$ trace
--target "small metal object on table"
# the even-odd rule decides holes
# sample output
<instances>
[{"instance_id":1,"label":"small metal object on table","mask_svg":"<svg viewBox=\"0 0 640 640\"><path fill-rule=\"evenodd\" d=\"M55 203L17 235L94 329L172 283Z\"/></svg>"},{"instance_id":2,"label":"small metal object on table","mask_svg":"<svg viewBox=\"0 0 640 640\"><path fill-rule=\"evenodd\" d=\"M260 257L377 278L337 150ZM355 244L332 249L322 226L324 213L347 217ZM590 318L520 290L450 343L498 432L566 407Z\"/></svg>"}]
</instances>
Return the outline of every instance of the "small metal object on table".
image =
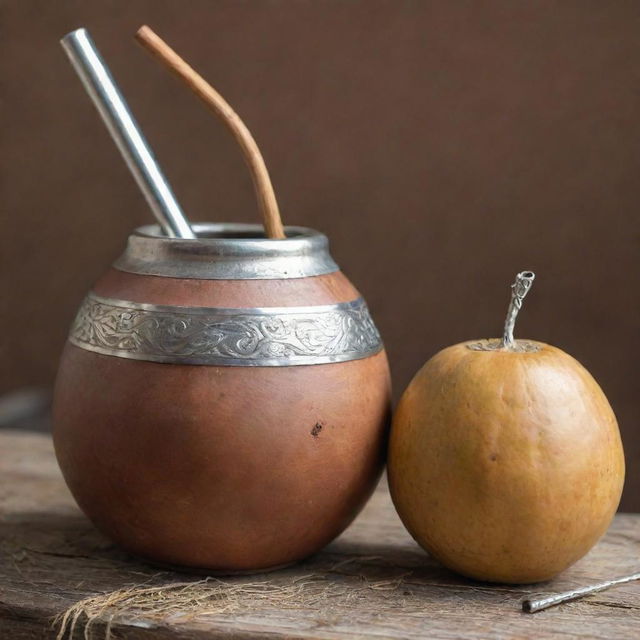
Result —
<instances>
[{"instance_id":1,"label":"small metal object on table","mask_svg":"<svg viewBox=\"0 0 640 640\"><path fill-rule=\"evenodd\" d=\"M522 608L524 612L531 613L535 613L560 604L566 602L577 599L600 592L613 587L633 581L640 580L640 572L633 574L599 582L595 584L583 587L574 588L564 592L547 595L529 597L522 601Z\"/></svg>"},{"instance_id":2,"label":"small metal object on table","mask_svg":"<svg viewBox=\"0 0 640 640\"><path fill-rule=\"evenodd\" d=\"M550 583L523 586L493 585L466 580L442 568L417 547L401 524L393 508L383 479L372 499L355 523L323 552L295 566L268 574L215 579L216 588L223 596L227 588L233 598L207 602L201 610L191 607L185 616L174 611L162 618L106 609L93 623L90 638L104 638L109 623L113 639L153 640L216 638L348 638L517 639L586 638L636 640L640 637L640 583L632 582L531 615L521 611L521 602L540 593L557 594L631 573L640 561L640 514L618 514L606 537L583 559ZM131 557L102 537L77 509L57 469L49 436L0 430L0 638L15 639L55 638L58 630L51 620L81 600L142 584L143 588L200 581L204 578L151 567ZM81 616L74 638L84 637Z\"/></svg>"}]
</instances>

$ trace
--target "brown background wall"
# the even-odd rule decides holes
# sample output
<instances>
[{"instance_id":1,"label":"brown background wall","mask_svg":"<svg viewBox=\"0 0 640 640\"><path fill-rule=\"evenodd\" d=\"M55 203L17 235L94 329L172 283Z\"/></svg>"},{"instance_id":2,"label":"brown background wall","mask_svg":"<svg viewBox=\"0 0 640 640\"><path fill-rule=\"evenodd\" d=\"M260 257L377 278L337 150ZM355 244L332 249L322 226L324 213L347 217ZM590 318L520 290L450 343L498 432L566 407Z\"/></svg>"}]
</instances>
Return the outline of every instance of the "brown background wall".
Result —
<instances>
[{"instance_id":1,"label":"brown background wall","mask_svg":"<svg viewBox=\"0 0 640 640\"><path fill-rule=\"evenodd\" d=\"M229 99L253 131L268 162L286 222L320 228L330 236L335 257L367 297L389 349L398 393L416 370L437 349L460 340L499 334L513 275L526 267L539 275L519 323L519 334L556 344L580 359L601 383L619 416L628 458L628 481L622 508L640 510L640 440L637 409L639 192L640 188L640 4L636 1L346 1L130 0L124 1L6 0L2 3L1 76L3 100L2 173L2 365L0 391L51 382L65 333L83 293L119 252L130 229L150 220L145 204L59 47L57 38L80 25L90 28L192 220L255 220L257 215L249 176L230 137L203 107L138 48L130 36L141 23L148 22L202 72Z\"/></svg>"}]
</instances>

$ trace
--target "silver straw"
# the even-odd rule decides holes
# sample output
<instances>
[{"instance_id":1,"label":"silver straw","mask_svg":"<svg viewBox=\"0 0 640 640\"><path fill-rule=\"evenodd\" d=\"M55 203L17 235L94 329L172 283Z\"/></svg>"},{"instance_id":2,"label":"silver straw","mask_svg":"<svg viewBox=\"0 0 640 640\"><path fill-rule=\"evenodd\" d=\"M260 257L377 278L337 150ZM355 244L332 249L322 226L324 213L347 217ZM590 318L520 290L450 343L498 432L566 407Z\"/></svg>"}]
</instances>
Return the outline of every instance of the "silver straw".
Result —
<instances>
[{"instance_id":1,"label":"silver straw","mask_svg":"<svg viewBox=\"0 0 640 640\"><path fill-rule=\"evenodd\" d=\"M602 591L611 587L640 579L640 573L636 573L631 575L622 577L607 581L557 594L545 596L536 596L532 598L523 600L522 605L522 611L529 613L534 613L559 604L564 602Z\"/></svg>"},{"instance_id":2,"label":"silver straw","mask_svg":"<svg viewBox=\"0 0 640 640\"><path fill-rule=\"evenodd\" d=\"M92 99L154 214L166 234L171 237L188 238L196 237L145 139L105 63L86 29L82 28L71 32L62 38L60 42L81 80L87 92Z\"/></svg>"}]
</instances>

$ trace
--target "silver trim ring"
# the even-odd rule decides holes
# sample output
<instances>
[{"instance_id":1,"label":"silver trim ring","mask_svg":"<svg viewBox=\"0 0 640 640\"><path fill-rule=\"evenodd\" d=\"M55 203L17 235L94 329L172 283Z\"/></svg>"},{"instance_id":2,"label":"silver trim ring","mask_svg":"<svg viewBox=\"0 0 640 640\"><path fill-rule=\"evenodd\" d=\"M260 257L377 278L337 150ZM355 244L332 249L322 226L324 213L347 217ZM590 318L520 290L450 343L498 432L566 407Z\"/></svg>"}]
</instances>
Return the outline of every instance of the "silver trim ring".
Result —
<instances>
[{"instance_id":1,"label":"silver trim ring","mask_svg":"<svg viewBox=\"0 0 640 640\"><path fill-rule=\"evenodd\" d=\"M177 278L214 280L221 279L278 279L301 278L328 274L337 271L338 267L330 255L327 236L309 228L290 226L285 227L287 239L277 240L265 238L263 226L256 224L228 223L196 223L191 226L197 235L197 239L169 238L163 234L158 225L149 225L138 228L129 236L125 252L114 263L115 269L135 274Z\"/></svg>"},{"instance_id":2,"label":"silver trim ring","mask_svg":"<svg viewBox=\"0 0 640 640\"><path fill-rule=\"evenodd\" d=\"M363 298L332 305L301 307L234 308L185 307L146 304L107 298L90 293L82 303L70 332L69 342L83 349L110 356L163 363L199 365L260 366L285 366L333 363L369 357L384 347Z\"/></svg>"}]
</instances>

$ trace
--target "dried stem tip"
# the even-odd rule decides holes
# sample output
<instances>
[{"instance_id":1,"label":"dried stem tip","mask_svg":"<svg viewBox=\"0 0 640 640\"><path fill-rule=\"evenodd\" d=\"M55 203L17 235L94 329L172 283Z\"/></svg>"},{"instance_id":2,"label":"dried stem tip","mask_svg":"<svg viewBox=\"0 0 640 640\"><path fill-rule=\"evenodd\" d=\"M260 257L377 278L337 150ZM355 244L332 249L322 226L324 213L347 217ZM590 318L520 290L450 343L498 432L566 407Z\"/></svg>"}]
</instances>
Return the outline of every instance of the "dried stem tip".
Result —
<instances>
[{"instance_id":1,"label":"dried stem tip","mask_svg":"<svg viewBox=\"0 0 640 640\"><path fill-rule=\"evenodd\" d=\"M532 286L535 276L534 272L528 271L524 271L517 274L515 282L511 287L512 291L511 298L506 318L501 346L503 348L513 350L517 348L514 338L514 327L517 316L522 306L525 297Z\"/></svg>"}]
</instances>

